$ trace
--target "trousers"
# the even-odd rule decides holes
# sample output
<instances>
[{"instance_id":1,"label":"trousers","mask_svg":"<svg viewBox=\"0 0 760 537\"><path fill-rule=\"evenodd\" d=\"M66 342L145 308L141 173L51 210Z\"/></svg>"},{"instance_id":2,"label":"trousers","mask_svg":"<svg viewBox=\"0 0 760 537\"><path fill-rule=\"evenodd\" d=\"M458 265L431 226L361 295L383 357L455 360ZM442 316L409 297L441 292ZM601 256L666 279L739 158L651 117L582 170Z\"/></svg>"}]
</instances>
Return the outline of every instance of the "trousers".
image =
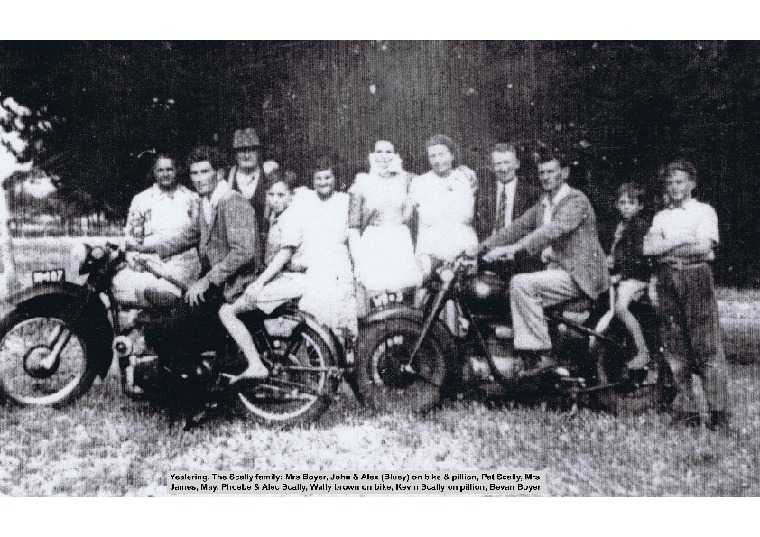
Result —
<instances>
[{"instance_id":1,"label":"trousers","mask_svg":"<svg viewBox=\"0 0 760 537\"><path fill-rule=\"evenodd\" d=\"M683 412L700 412L693 391L693 374L701 378L707 403L710 411L728 411L728 378L726 361L721 339L718 311L711 267L706 262L692 267L678 269L662 263L658 270L658 286L660 329L664 355L672 370L678 394L673 404L673 410Z\"/></svg>"},{"instance_id":2,"label":"trousers","mask_svg":"<svg viewBox=\"0 0 760 537\"><path fill-rule=\"evenodd\" d=\"M510 283L510 299L514 333L514 345L516 350L543 351L550 351L552 346L547 323L543 309L584 295L569 273L561 269L549 269L541 271L514 275Z\"/></svg>"}]
</instances>

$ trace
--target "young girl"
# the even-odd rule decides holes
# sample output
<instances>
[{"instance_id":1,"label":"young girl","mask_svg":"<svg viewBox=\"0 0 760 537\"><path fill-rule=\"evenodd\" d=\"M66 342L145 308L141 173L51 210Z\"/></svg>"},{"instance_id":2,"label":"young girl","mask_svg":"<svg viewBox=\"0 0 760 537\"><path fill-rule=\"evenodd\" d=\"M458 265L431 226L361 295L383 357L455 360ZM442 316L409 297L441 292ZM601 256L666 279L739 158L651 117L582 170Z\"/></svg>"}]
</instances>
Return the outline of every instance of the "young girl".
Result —
<instances>
[{"instance_id":1,"label":"young girl","mask_svg":"<svg viewBox=\"0 0 760 537\"><path fill-rule=\"evenodd\" d=\"M219 314L222 322L247 358L249 366L242 374L231 378L231 382L249 378L265 378L268 373L260 358L250 335L237 317L240 313L256 308L269 313L285 300L300 297L299 308L343 338L354 338L357 333L357 320L352 267L347 244L349 195L335 190L336 182L333 164L326 159L318 159L313 172L313 190L303 190L294 197L288 209L282 211L270 230L266 258L269 262L264 270L235 303L222 307ZM270 186L267 203L274 203L279 189L285 187L292 193L291 187L283 180ZM272 205L272 213L276 213L277 207Z\"/></svg>"},{"instance_id":2,"label":"young girl","mask_svg":"<svg viewBox=\"0 0 760 537\"><path fill-rule=\"evenodd\" d=\"M245 326L238 316L242 313L257 308L269 313L285 301L302 295L305 287L304 273L305 267L301 264L299 256L283 246L283 241L288 242L287 237L294 233L293 229L296 225L287 209L290 204L293 192L293 181L276 172L268 177L266 196L269 228L264 260L266 268L260 277L248 286L244 294L231 304L224 304L219 311L219 316L223 324L244 354L248 362L248 368L236 377L231 377L231 382L246 379L265 378L269 372L261 360L252 338Z\"/></svg>"},{"instance_id":3,"label":"young girl","mask_svg":"<svg viewBox=\"0 0 760 537\"><path fill-rule=\"evenodd\" d=\"M640 325L629 309L631 302L640 299L647 289L651 271L646 257L642 253L644 237L649 229L649 224L640 213L643 206L644 189L637 184L628 182L621 185L618 189L616 207L622 217L616 229L610 255L608 259L612 275L612 281L617 283L617 290L614 308L615 314L624 324L633 338L637 349L637 354L628 364L629 369L641 369L646 367L650 357Z\"/></svg>"}]
</instances>

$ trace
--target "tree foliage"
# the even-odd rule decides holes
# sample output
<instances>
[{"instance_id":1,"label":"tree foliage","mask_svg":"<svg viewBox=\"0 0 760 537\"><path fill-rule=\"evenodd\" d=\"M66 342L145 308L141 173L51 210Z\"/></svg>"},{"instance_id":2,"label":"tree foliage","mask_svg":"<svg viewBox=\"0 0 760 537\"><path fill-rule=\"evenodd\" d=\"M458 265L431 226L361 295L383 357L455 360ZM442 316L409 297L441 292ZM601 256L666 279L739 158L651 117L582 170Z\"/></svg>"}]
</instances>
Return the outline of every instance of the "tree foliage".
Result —
<instances>
[{"instance_id":1,"label":"tree foliage","mask_svg":"<svg viewBox=\"0 0 760 537\"><path fill-rule=\"evenodd\" d=\"M0 91L17 96L34 109L60 120L42 145L32 144L37 164L62 179L62 195L83 212L101 208L121 216L133 194L146 186L146 170L138 155L152 147L183 150L198 142L215 142L227 149L235 128L253 124L264 138L264 153L303 173L307 157L327 146L338 150L346 166L345 181L363 164L372 137L394 136L408 166L415 171L425 170L424 139L435 132L448 132L463 145L462 161L477 167L486 163L489 143L502 140L561 140L575 149L574 182L591 193L603 214L611 191L622 180L640 180L657 192L656 168L676 156L692 158L700 171L699 195L718 208L722 230L726 277L739 273L744 280L757 277L754 255L744 254L743 237L760 232L760 216L755 212L760 188L757 182L760 109L760 44L753 42L412 42L360 41L354 42L5 42L0 48Z\"/></svg>"}]
</instances>

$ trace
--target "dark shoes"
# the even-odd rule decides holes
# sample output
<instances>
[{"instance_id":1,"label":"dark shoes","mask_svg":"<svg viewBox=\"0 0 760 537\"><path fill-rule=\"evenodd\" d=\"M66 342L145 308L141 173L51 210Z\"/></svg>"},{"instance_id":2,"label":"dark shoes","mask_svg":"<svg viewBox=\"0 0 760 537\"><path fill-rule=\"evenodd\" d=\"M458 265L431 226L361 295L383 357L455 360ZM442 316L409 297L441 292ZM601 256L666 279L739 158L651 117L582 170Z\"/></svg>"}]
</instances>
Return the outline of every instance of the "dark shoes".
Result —
<instances>
[{"instance_id":1,"label":"dark shoes","mask_svg":"<svg viewBox=\"0 0 760 537\"><path fill-rule=\"evenodd\" d=\"M729 413L725 411L713 411L709 413L709 418L705 424L706 428L712 431L728 431L729 425ZM672 424L690 427L699 427L702 422L701 414L697 412L686 412L678 411L673 414Z\"/></svg>"},{"instance_id":2,"label":"dark shoes","mask_svg":"<svg viewBox=\"0 0 760 537\"><path fill-rule=\"evenodd\" d=\"M690 427L699 427L701 423L701 417L699 412L694 412L674 411L672 419L672 425L676 425Z\"/></svg>"},{"instance_id":3,"label":"dark shoes","mask_svg":"<svg viewBox=\"0 0 760 537\"><path fill-rule=\"evenodd\" d=\"M552 371L561 376L569 376L569 371L564 367L559 367L559 363L556 357L549 351L518 351L518 355L522 360L524 364L524 370L525 374L529 374L541 372Z\"/></svg>"},{"instance_id":4,"label":"dark shoes","mask_svg":"<svg viewBox=\"0 0 760 537\"><path fill-rule=\"evenodd\" d=\"M706 425L709 430L714 431L727 431L729 427L729 416L728 412L722 411L714 411L710 413L710 417L709 421Z\"/></svg>"}]
</instances>

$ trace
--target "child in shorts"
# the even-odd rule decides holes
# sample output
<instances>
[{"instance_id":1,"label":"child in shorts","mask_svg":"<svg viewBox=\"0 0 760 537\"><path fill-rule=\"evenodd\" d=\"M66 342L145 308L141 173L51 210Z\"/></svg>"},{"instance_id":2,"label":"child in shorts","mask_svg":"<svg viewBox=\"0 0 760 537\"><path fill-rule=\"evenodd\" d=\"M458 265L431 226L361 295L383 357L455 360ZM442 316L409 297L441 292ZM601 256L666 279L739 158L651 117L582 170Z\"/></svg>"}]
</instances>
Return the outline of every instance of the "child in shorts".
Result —
<instances>
[{"instance_id":1,"label":"child in shorts","mask_svg":"<svg viewBox=\"0 0 760 537\"><path fill-rule=\"evenodd\" d=\"M646 368L650 358L646 342L640 325L629 309L631 303L641 298L647 290L650 273L649 261L643 254L643 240L649 228L649 223L641 213L644 203L644 189L636 183L627 182L618 187L616 206L621 218L616 229L608 261L612 276L612 282L617 285L614 307L615 316L627 327L636 347L636 355L627 364L630 369L641 369Z\"/></svg>"},{"instance_id":2,"label":"child in shorts","mask_svg":"<svg viewBox=\"0 0 760 537\"><path fill-rule=\"evenodd\" d=\"M224 326L235 341L247 359L249 365L244 372L239 375L230 377L230 383L245 379L256 379L268 377L268 370L261 360L250 333L239 317L242 313L256 309L269 313L285 301L302 295L304 287L304 267L299 267L298 255L295 249L283 248L284 243L294 242L288 238L292 233L293 224L286 214L294 193L294 179L277 170L267 177L266 211L269 227L265 255L265 269L259 277L247 287L243 294L233 304L224 304L219 311L219 316Z\"/></svg>"}]
</instances>

